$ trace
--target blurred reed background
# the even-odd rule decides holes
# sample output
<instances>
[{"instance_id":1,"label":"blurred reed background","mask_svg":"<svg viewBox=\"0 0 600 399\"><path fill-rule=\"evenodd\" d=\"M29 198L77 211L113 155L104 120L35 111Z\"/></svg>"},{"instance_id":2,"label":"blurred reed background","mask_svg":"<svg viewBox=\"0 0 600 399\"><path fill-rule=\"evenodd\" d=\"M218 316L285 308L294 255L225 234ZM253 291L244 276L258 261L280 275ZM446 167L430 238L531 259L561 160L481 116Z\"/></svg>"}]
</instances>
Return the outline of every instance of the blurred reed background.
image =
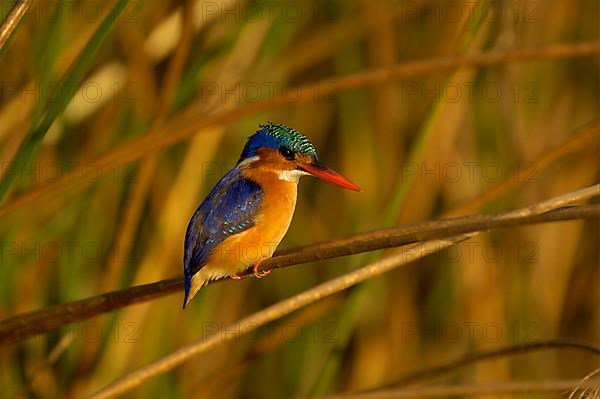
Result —
<instances>
[{"instance_id":1,"label":"blurred reed background","mask_svg":"<svg viewBox=\"0 0 600 399\"><path fill-rule=\"evenodd\" d=\"M560 2L520 0L470 3L459 1L304 1L131 1L107 29L107 36L75 84L81 86L45 134L30 141L32 159L27 168L12 162L24 138L42 117L46 106L64 101L56 86L71 64L81 62L86 44L115 1L83 0L75 3L37 0L1 56L0 155L3 176L16 175L4 197L1 223L0 318L109 291L180 275L184 232L191 213L221 175L234 166L247 136L266 120L283 122L310 136L322 159L364 188L363 194L350 193L305 177L301 183L296 214L281 248L341 237L355 232L454 215L508 210L598 182L598 133L578 129L599 117L598 57L537 60L439 71L349 90L338 87L338 77L417 60L533 46L598 40L600 7L597 1ZM600 336L597 222L578 221L499 230L315 304L146 383L126 397L218 398L280 398L321 395L382 386L409 372L474 351L561 337L593 342ZM286 268L262 280L227 281L204 289L185 311L181 310L182 295L173 295L98 317L16 345L0 348L0 382L3 397L77 398L230 322L381 256L381 252ZM579 379L599 366L597 357L571 350L552 350L503 358L456 370L436 382L491 382L533 379ZM213 124L210 117L250 106ZM306 90L304 84L321 81L319 90ZM46 195L28 199L27 194L43 190ZM14 2L4 1L3 19ZM145 135L138 148L126 145ZM283 93L283 101L269 101Z\"/></svg>"}]
</instances>

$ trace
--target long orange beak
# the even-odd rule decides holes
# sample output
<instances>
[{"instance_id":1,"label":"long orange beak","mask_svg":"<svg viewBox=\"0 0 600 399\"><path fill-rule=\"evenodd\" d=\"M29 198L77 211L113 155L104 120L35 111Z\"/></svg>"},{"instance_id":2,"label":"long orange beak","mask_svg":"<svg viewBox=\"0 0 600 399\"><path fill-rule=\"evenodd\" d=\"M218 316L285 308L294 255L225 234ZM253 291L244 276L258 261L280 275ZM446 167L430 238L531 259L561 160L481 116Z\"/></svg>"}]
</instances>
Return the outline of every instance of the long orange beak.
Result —
<instances>
[{"instance_id":1,"label":"long orange beak","mask_svg":"<svg viewBox=\"0 0 600 399\"><path fill-rule=\"evenodd\" d=\"M312 163L306 163L298 164L298 169L302 170L322 180L327 182L352 191L362 192L362 189L358 186L340 174L329 168L317 161L313 161Z\"/></svg>"}]
</instances>

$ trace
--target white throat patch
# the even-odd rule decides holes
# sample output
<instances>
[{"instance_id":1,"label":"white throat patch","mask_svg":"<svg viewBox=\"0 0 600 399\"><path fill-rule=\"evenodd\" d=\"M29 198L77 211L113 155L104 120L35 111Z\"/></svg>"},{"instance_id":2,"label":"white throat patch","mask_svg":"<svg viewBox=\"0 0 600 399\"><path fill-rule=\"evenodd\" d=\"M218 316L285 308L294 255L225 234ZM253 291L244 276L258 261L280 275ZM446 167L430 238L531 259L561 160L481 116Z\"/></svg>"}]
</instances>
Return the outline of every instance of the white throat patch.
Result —
<instances>
[{"instance_id":1,"label":"white throat patch","mask_svg":"<svg viewBox=\"0 0 600 399\"><path fill-rule=\"evenodd\" d=\"M278 178L281 180L290 182L294 183L298 183L299 180L301 176L308 175L308 173L300 170L295 169L293 170L287 170L279 171L278 174Z\"/></svg>"}]
</instances>

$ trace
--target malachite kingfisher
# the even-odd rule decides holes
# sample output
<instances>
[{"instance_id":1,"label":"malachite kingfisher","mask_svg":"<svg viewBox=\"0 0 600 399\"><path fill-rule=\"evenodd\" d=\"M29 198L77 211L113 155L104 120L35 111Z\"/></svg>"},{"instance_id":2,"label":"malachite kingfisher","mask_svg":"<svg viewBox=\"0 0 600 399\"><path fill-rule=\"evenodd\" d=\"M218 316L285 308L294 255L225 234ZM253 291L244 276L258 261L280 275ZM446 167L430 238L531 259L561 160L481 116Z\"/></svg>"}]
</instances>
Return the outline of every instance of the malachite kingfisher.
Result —
<instances>
[{"instance_id":1,"label":"malachite kingfisher","mask_svg":"<svg viewBox=\"0 0 600 399\"><path fill-rule=\"evenodd\" d=\"M254 275L259 278L267 274L259 272L258 267L261 261L271 256L289 228L296 204L298 180L302 175L311 175L348 190L362 191L356 184L319 162L315 148L308 138L297 131L282 124L270 122L262 126L247 140L236 166L225 174L216 184L192 216L187 228L184 247L184 275L185 285L184 308L200 289L210 281L226 277L241 279L241 274L253 265Z\"/></svg>"}]
</instances>

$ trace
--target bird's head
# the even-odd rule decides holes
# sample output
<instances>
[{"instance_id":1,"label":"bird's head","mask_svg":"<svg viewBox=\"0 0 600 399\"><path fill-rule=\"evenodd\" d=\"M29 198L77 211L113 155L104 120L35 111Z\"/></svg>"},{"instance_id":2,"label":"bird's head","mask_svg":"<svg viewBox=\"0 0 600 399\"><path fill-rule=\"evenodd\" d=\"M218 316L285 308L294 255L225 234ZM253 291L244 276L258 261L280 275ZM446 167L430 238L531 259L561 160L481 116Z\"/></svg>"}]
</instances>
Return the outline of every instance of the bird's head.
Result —
<instances>
[{"instance_id":1,"label":"bird's head","mask_svg":"<svg viewBox=\"0 0 600 399\"><path fill-rule=\"evenodd\" d=\"M297 181L301 175L312 175L322 180L346 189L354 191L362 191L359 187L338 173L319 162L315 149L309 139L297 131L282 124L270 122L264 125L260 125L260 129L248 139L238 162L238 166L256 164L276 172L281 179L291 181Z\"/></svg>"}]
</instances>

